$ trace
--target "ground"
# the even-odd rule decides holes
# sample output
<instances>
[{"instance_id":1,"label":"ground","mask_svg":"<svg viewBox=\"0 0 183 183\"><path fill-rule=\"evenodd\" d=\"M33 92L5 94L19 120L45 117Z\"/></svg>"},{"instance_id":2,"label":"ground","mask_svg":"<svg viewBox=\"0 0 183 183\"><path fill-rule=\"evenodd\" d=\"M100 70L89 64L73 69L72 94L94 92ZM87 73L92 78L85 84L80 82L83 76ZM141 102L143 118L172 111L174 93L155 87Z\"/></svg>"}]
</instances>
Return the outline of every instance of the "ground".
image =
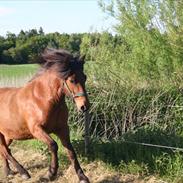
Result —
<instances>
[{"instance_id":1,"label":"ground","mask_svg":"<svg viewBox=\"0 0 183 183\"><path fill-rule=\"evenodd\" d=\"M2 162L0 165L0 183L42 183L42 181L40 181L40 177L44 175L46 172L48 168L48 161L46 155L40 153L32 149L27 149L27 150L14 147L13 148L13 153L15 157L29 172L31 176L31 179L27 180L26 181L21 178L19 174L17 174L13 177L4 178L2 172ZM154 177L148 177L144 178L140 177L137 175L125 175L118 173L112 171L108 169L100 162L91 162L93 163L86 164L82 164L82 166L87 175L92 183L166 183L163 181L158 180ZM70 166L64 170L63 171L59 170L58 175L58 176L55 181L52 182L57 183L78 183L78 179L72 167Z\"/></svg>"}]
</instances>

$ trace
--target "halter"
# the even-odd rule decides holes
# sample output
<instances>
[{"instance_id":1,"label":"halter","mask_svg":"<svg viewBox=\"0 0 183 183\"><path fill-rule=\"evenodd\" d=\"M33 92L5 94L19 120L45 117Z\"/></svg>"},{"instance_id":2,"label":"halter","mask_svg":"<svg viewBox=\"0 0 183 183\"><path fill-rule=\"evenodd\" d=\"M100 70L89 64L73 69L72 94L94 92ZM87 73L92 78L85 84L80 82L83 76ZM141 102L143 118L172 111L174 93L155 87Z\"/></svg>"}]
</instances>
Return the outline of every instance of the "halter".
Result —
<instances>
[{"instance_id":1,"label":"halter","mask_svg":"<svg viewBox=\"0 0 183 183\"><path fill-rule=\"evenodd\" d=\"M70 96L74 99L78 97L86 96L87 95L83 92L79 92L75 94L71 91L68 85L64 79L63 86L63 88L65 84L66 88L69 92Z\"/></svg>"}]
</instances>

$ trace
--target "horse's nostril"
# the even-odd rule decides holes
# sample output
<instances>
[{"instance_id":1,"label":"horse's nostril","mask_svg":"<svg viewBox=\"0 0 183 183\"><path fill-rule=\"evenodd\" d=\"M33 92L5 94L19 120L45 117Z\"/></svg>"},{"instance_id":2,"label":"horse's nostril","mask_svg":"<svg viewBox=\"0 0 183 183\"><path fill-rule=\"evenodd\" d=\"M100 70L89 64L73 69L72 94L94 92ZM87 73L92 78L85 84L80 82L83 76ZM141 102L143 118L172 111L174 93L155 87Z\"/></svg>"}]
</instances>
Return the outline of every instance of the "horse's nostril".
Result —
<instances>
[{"instance_id":1,"label":"horse's nostril","mask_svg":"<svg viewBox=\"0 0 183 183\"><path fill-rule=\"evenodd\" d=\"M85 107L87 106L82 105L84 106L80 106L82 107L80 108L82 112L85 112L87 108Z\"/></svg>"}]
</instances>

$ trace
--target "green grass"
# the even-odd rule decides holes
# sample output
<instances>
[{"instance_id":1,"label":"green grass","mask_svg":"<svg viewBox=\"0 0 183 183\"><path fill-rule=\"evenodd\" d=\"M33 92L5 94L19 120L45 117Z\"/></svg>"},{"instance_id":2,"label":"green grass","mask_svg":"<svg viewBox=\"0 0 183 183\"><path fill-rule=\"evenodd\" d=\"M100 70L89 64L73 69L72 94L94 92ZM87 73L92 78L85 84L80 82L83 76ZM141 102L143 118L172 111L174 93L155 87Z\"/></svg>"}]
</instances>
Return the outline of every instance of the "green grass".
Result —
<instances>
[{"instance_id":1,"label":"green grass","mask_svg":"<svg viewBox=\"0 0 183 183\"><path fill-rule=\"evenodd\" d=\"M0 65L0 87L17 87L22 86L31 79L31 78L37 70L39 66L35 64L29 64L25 65Z\"/></svg>"},{"instance_id":2,"label":"green grass","mask_svg":"<svg viewBox=\"0 0 183 183\"><path fill-rule=\"evenodd\" d=\"M9 79L16 77L22 77L33 74L34 73L35 73L38 67L38 65L34 64L27 64L23 65L10 65L12 66L6 65L0 65L0 78L11 78Z\"/></svg>"}]
</instances>

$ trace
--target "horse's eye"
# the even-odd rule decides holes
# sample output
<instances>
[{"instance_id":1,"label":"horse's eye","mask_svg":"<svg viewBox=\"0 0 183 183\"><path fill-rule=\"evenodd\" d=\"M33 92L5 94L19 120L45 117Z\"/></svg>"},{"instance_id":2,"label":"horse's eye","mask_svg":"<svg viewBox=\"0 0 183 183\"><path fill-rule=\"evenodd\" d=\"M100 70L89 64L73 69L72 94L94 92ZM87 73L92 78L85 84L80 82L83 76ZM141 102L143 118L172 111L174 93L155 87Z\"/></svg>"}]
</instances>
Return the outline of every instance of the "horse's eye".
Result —
<instances>
[{"instance_id":1,"label":"horse's eye","mask_svg":"<svg viewBox=\"0 0 183 183\"><path fill-rule=\"evenodd\" d=\"M73 80L70 80L71 83L75 83L75 80L71 79Z\"/></svg>"}]
</instances>

